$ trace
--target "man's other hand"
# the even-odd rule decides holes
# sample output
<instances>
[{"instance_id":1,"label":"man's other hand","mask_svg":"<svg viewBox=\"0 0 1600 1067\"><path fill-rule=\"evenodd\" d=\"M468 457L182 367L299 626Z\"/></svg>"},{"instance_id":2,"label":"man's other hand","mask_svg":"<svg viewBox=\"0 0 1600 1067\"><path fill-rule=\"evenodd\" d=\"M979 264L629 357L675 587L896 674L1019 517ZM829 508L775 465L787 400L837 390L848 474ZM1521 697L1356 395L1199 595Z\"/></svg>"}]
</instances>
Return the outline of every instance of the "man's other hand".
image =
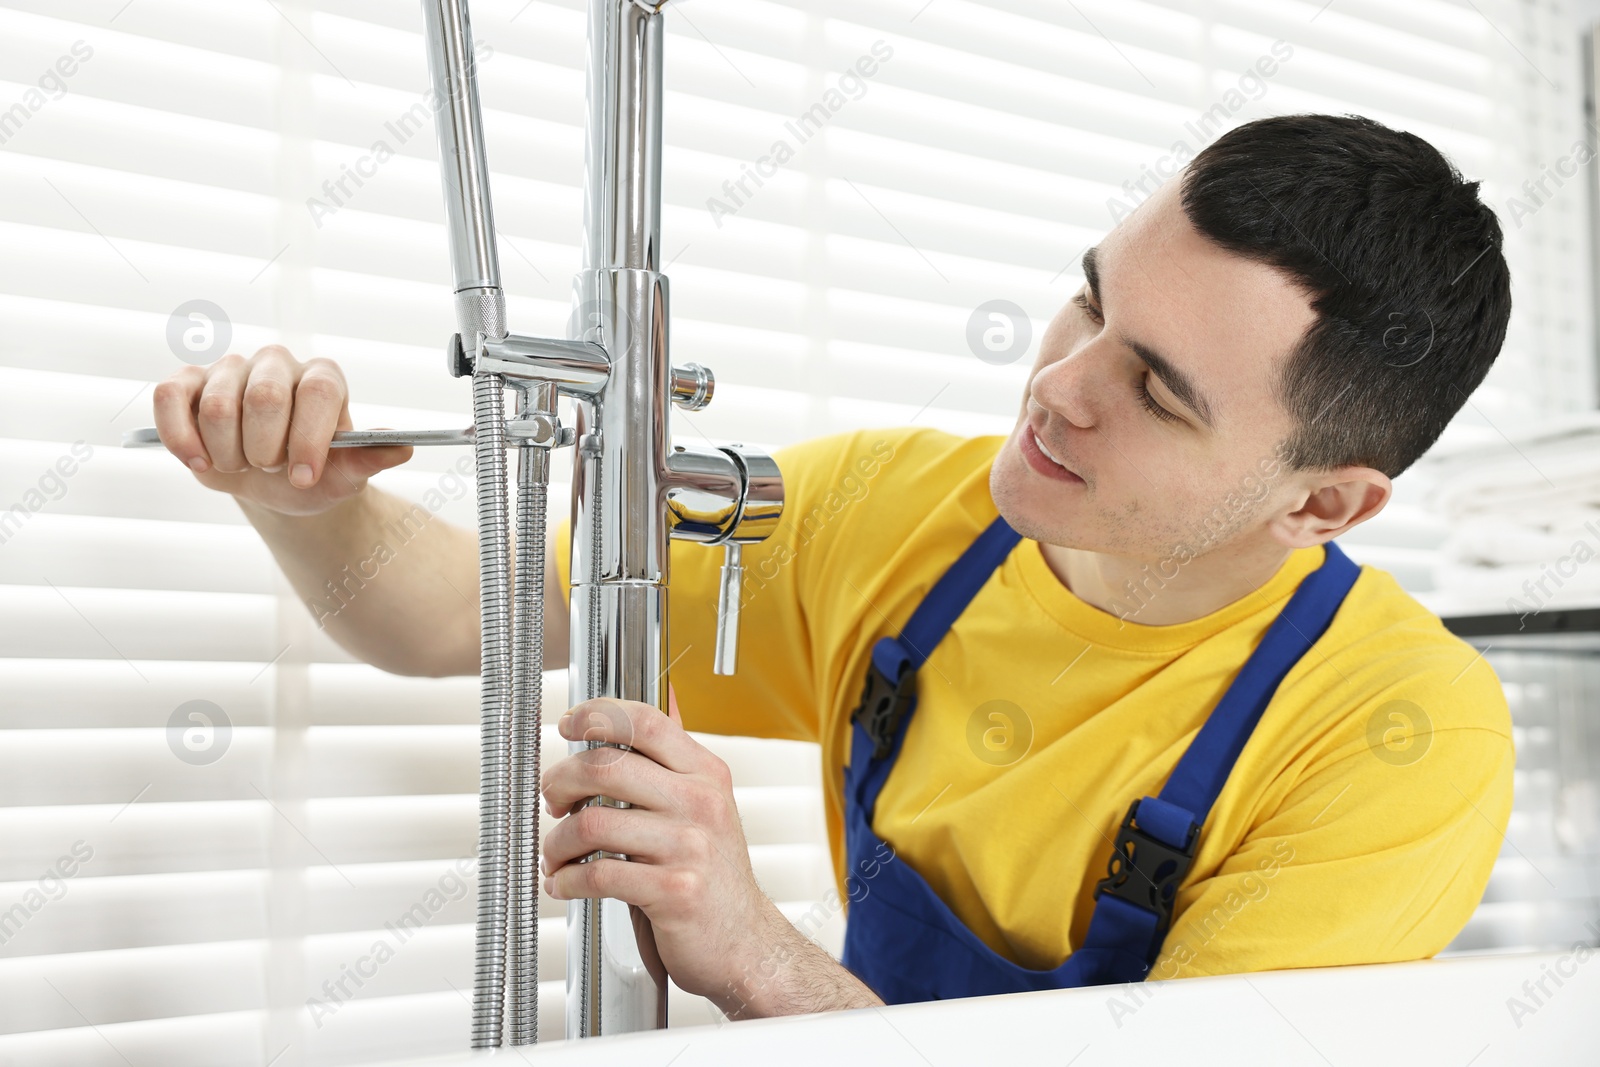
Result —
<instances>
[{"instance_id":1,"label":"man's other hand","mask_svg":"<svg viewBox=\"0 0 1600 1067\"><path fill-rule=\"evenodd\" d=\"M558 899L615 897L637 907L649 918L660 960L681 989L717 1000L726 999L728 986L760 961L778 935L795 936L794 928L756 884L727 765L686 733L673 700L667 716L646 703L598 698L575 705L560 722L560 734L569 740L603 741L629 745L631 752L605 746L577 753L554 764L544 775L543 793L549 814L562 819L546 837L543 862L545 891ZM577 804L598 795L629 803L631 808ZM598 850L626 855L630 860L602 858L578 862Z\"/></svg>"}]
</instances>

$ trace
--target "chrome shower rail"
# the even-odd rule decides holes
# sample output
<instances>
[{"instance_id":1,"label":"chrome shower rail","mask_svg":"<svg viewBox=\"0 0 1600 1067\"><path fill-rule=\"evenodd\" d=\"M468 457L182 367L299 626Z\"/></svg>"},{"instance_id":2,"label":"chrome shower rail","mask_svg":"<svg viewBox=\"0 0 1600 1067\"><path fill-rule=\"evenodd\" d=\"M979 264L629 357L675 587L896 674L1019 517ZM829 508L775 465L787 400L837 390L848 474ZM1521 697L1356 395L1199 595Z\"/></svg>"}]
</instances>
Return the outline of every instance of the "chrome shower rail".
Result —
<instances>
[{"instance_id":1,"label":"chrome shower rail","mask_svg":"<svg viewBox=\"0 0 1600 1067\"><path fill-rule=\"evenodd\" d=\"M597 696L667 707L669 539L725 546L713 671L731 675L736 667L741 545L770 537L783 509L783 478L770 456L747 446L670 445L670 405L696 411L711 402L715 379L699 364L672 365L668 356L669 287L659 270L663 0L589 0L583 268L575 279L568 339L508 334L466 0L421 0L431 81L441 106L437 126L458 331L445 346L449 373L472 378L473 426L464 430L356 430L334 433L332 447L471 444L475 450L480 560L481 698L479 889L472 1033L474 1048L534 1043L538 1036L538 878L543 592L550 450L573 444L569 693L573 704ZM566 1034L583 1038L666 1026L666 973L645 963L637 941L649 928L622 900L569 901ZM519 450L516 557L510 551L507 447ZM159 446L154 428L125 434L125 447ZM562 426L557 408L564 397L575 411L575 427ZM507 390L518 400L514 418L504 411Z\"/></svg>"},{"instance_id":2,"label":"chrome shower rail","mask_svg":"<svg viewBox=\"0 0 1600 1067\"><path fill-rule=\"evenodd\" d=\"M483 673L480 892L473 1042L476 1047L537 1041L539 770L544 548L550 448L573 443L569 691L571 703L607 696L666 707L669 538L727 546L715 670L730 674L735 668L739 545L770 536L782 511L782 478L770 457L754 449L670 445L670 404L695 411L710 401L715 382L697 363L674 368L668 357L669 291L659 267L663 0L589 0L584 257L566 340L507 334L468 18L464 0L423 0L433 84L447 103L438 124L459 332L446 351L452 374L473 373L479 478ZM581 1037L665 1027L667 975L645 963L638 941L648 930L624 902L603 898L569 902L566 1034ZM505 445L521 447L516 566L506 560ZM499 397L502 384L519 395L518 417L508 423ZM576 425L560 426L559 398L571 401Z\"/></svg>"}]
</instances>

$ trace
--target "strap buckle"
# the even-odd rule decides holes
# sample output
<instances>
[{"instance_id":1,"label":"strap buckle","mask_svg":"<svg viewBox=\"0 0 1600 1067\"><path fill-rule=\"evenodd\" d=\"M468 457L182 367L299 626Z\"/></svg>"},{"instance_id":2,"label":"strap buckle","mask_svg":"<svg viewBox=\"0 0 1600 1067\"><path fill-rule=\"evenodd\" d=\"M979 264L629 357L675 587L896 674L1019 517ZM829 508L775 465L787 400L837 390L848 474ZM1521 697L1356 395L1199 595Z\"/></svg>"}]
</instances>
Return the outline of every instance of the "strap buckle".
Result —
<instances>
[{"instance_id":1,"label":"strap buckle","mask_svg":"<svg viewBox=\"0 0 1600 1067\"><path fill-rule=\"evenodd\" d=\"M899 677L892 683L878 666L875 660L869 660L861 701L851 717L860 722L874 742L873 759L882 759L888 754L899 724L915 696L915 684L916 672L906 663L902 663Z\"/></svg>"},{"instance_id":2,"label":"strap buckle","mask_svg":"<svg viewBox=\"0 0 1600 1067\"><path fill-rule=\"evenodd\" d=\"M1199 826L1191 824L1183 849L1175 849L1133 825L1141 800L1135 800L1128 809L1114 842L1114 848L1108 863L1108 877L1097 881L1094 897L1107 893L1156 914L1158 918L1157 937L1163 936L1170 924L1177 889L1192 863L1199 835Z\"/></svg>"}]
</instances>

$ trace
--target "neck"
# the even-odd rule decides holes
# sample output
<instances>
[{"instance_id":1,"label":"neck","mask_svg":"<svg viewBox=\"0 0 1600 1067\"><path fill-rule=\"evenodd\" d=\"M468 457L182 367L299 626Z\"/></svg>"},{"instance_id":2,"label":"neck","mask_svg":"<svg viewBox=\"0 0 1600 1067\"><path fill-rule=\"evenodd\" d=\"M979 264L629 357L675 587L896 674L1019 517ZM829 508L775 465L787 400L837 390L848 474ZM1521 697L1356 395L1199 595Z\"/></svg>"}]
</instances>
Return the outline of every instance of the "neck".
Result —
<instances>
[{"instance_id":1,"label":"neck","mask_svg":"<svg viewBox=\"0 0 1600 1067\"><path fill-rule=\"evenodd\" d=\"M1180 565L1175 557L1151 561L1076 549L1040 542L1041 551L1051 571L1079 599L1118 618L1144 625L1171 625L1199 619L1252 593L1275 575L1293 551L1277 543L1221 548Z\"/></svg>"}]
</instances>

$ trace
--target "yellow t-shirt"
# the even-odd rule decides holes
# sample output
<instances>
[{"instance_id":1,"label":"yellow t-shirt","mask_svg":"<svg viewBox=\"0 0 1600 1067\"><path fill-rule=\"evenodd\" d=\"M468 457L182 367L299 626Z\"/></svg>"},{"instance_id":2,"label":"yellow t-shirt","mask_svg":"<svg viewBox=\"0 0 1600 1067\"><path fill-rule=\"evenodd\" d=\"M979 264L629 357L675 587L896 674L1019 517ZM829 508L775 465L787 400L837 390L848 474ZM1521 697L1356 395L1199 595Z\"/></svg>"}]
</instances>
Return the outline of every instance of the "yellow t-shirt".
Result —
<instances>
[{"instance_id":1,"label":"yellow t-shirt","mask_svg":"<svg viewBox=\"0 0 1600 1067\"><path fill-rule=\"evenodd\" d=\"M1492 668L1383 572L1366 566L1328 631L1286 677L1245 747L1207 819L1153 978L1426 958L1452 941L1476 907L1499 851L1511 809L1514 755L1508 706ZM918 706L877 804L874 829L991 949L1025 968L1054 969L1083 940L1114 835L1131 801L1158 792L1198 729L1302 578L1323 562L1323 548L1298 549L1259 591L1196 621L1158 627L1121 619L1078 600L1048 567L1036 541L1021 540L918 672ZM988 489L989 468L1004 438L898 427L827 436L778 450L788 503L774 537L746 548L738 674L722 677L711 672L721 549L673 542L669 602L671 678L685 725L694 731L811 740L822 745L827 823L840 899L847 899L841 805L852 721L874 641L899 631L931 585L998 513ZM570 529L562 523L556 563L566 586Z\"/></svg>"}]
</instances>

